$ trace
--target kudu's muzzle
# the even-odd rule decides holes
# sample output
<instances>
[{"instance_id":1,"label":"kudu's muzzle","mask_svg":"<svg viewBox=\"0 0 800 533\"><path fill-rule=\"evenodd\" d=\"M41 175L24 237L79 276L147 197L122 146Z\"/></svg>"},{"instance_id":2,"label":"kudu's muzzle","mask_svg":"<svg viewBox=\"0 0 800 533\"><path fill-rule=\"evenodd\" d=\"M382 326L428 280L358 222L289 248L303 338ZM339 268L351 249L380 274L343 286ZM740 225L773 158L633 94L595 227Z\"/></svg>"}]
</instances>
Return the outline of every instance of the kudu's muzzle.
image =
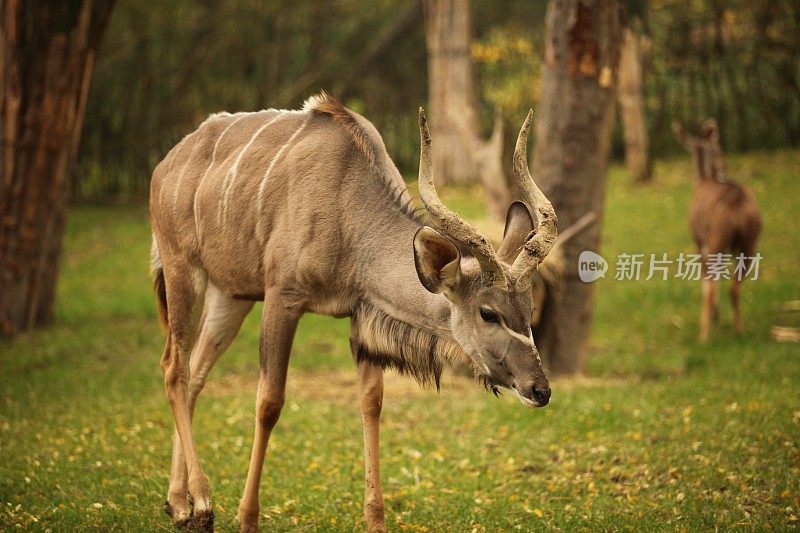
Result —
<instances>
[{"instance_id":1,"label":"kudu's muzzle","mask_svg":"<svg viewBox=\"0 0 800 533\"><path fill-rule=\"evenodd\" d=\"M531 338L530 344L514 339L509 344L503 366L509 371L511 380L510 388L523 404L530 407L542 407L548 404L551 396L549 381L545 373L537 350Z\"/></svg>"},{"instance_id":2,"label":"kudu's muzzle","mask_svg":"<svg viewBox=\"0 0 800 533\"><path fill-rule=\"evenodd\" d=\"M544 385L534 382L529 384L515 387L520 396L535 403L540 407L546 406L549 402L551 391L549 384L544 384Z\"/></svg>"}]
</instances>

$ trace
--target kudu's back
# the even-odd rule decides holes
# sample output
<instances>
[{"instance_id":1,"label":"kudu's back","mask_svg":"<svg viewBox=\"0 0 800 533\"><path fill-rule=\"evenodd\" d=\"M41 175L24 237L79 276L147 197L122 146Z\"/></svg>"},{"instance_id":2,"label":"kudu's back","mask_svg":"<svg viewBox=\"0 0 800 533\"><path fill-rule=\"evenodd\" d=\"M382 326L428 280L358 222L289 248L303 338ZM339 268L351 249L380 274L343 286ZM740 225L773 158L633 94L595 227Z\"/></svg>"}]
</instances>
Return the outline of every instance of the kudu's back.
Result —
<instances>
[{"instance_id":1,"label":"kudu's back","mask_svg":"<svg viewBox=\"0 0 800 533\"><path fill-rule=\"evenodd\" d=\"M151 213L162 255L165 246L205 272L210 280L226 293L258 300L266 284L298 288L310 293L348 284L353 273L335 259L353 253L360 219L380 221L381 204L388 200L387 190L403 181L388 156L379 134L367 120L344 109L337 101L322 96L308 102L302 111L271 110L249 113L211 115L198 129L184 138L155 169L151 185Z\"/></svg>"}]
</instances>

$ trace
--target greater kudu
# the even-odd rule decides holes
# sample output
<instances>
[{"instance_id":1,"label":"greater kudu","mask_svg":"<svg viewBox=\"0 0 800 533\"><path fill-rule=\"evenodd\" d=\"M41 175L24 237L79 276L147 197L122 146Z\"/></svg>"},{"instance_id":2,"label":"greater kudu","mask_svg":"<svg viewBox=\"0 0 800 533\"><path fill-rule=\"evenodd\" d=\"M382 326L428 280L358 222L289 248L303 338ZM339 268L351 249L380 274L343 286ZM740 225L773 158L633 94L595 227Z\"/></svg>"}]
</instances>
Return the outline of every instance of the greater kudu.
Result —
<instances>
[{"instance_id":1,"label":"greater kudu","mask_svg":"<svg viewBox=\"0 0 800 533\"><path fill-rule=\"evenodd\" d=\"M283 405L289 355L298 319L305 311L352 319L350 341L359 372L365 441L366 489L364 513L368 531L385 531L384 507L379 474L378 432L383 393L383 370L389 367L438 386L442 365L453 358L467 360L489 389L508 388L525 406L544 406L551 393L528 323L531 313L530 277L557 239L557 220L552 206L536 186L528 171L526 149L530 113L517 140L514 169L523 200L510 205L505 237L498 251L472 226L442 204L434 187L431 163L431 141L424 113L420 110L421 153L419 187L431 227L422 224L410 207L411 199L373 124L324 93L309 99L300 111L268 110L262 112L213 115L177 145L155 169L151 186L151 212L153 227L153 265L161 318L167 329L167 342L161 362L175 423L171 477L166 508L176 525L213 529L209 486L194 441L191 421L196 399L213 364L230 344L256 299L264 301L254 444L238 517L242 531L255 531L258 525L260 480L266 447ZM191 317L204 300L199 324Z\"/></svg>"},{"instance_id":2,"label":"greater kudu","mask_svg":"<svg viewBox=\"0 0 800 533\"><path fill-rule=\"evenodd\" d=\"M702 267L702 298L700 322L700 341L708 341L710 323L718 318L716 279L708 273L712 259L726 253L741 254L747 267L756 251L756 243L761 230L762 220L755 197L752 192L741 184L726 179L726 170L719 143L719 135L716 122L712 117L703 122L700 136L689 135L679 123L673 122L673 128L676 138L691 153L695 170L694 189L690 207L689 220L695 242L701 255ZM740 310L740 286L744 276L740 270L731 277L730 294L733 308L735 329L741 334L744 328Z\"/></svg>"}]
</instances>

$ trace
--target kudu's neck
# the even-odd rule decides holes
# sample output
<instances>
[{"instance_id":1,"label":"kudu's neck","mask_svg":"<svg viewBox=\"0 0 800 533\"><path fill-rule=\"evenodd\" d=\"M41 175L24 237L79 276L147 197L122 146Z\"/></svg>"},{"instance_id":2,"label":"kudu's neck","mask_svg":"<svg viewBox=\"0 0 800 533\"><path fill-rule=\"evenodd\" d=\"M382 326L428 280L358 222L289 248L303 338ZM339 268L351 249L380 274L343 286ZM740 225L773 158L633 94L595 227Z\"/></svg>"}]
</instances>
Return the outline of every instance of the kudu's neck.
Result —
<instances>
[{"instance_id":1,"label":"kudu's neck","mask_svg":"<svg viewBox=\"0 0 800 533\"><path fill-rule=\"evenodd\" d=\"M438 384L443 365L448 361L467 359L452 337L449 326L450 310L447 300L442 296L428 292L420 282L414 265L413 237L422 224L391 208L374 210L371 220L365 219L361 232L364 236L359 258L361 297L351 319L352 326L351 341L356 345L358 358L366 358L384 367L390 367L412 376L422 384Z\"/></svg>"},{"instance_id":2,"label":"kudu's neck","mask_svg":"<svg viewBox=\"0 0 800 533\"><path fill-rule=\"evenodd\" d=\"M412 325L449 334L449 304L443 296L431 293L425 289L420 281L416 271L413 252L413 238L421 223L410 219L401 214L391 213L392 217L386 216L381 223L370 227L377 235L370 235L371 247L364 258L363 287L365 299L388 314Z\"/></svg>"}]
</instances>

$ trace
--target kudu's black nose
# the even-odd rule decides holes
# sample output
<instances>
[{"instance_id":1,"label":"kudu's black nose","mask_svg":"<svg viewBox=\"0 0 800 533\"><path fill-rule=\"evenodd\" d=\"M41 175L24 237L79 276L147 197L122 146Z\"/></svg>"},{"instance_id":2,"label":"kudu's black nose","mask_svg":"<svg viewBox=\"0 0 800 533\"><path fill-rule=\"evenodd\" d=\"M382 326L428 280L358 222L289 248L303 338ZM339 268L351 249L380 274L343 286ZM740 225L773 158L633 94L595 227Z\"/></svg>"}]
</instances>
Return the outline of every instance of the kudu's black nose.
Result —
<instances>
[{"instance_id":1,"label":"kudu's black nose","mask_svg":"<svg viewBox=\"0 0 800 533\"><path fill-rule=\"evenodd\" d=\"M547 405L551 396L551 389L548 387L541 388L534 385L532 393L533 400L541 406Z\"/></svg>"}]
</instances>

